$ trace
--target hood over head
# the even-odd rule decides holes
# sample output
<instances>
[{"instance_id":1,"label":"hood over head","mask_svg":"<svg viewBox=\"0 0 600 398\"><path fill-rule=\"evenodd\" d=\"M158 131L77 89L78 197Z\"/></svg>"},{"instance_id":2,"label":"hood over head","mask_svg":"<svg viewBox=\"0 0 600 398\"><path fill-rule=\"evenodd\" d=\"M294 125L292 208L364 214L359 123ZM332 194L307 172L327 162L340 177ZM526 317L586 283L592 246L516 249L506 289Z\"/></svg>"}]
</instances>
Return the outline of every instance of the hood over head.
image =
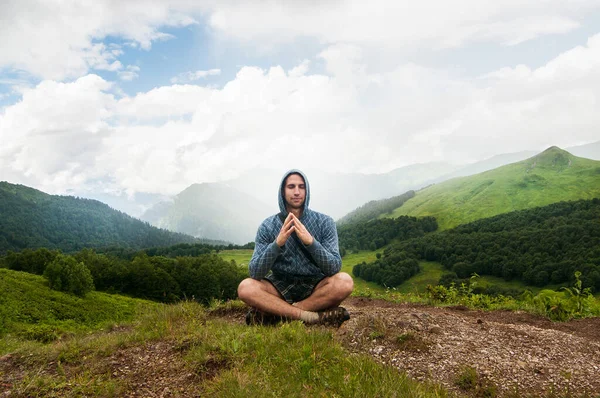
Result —
<instances>
[{"instance_id":1,"label":"hood over head","mask_svg":"<svg viewBox=\"0 0 600 398\"><path fill-rule=\"evenodd\" d=\"M304 203L303 210L304 211L308 210L309 201L310 197L310 192L309 183L307 178L303 172L297 169L293 169L286 172L281 180L278 192L278 200L280 212L284 215L287 216L288 213L286 207L286 203L284 195L284 185L286 180L289 175L294 174L299 174L303 178L305 185L306 190L306 194Z\"/></svg>"}]
</instances>

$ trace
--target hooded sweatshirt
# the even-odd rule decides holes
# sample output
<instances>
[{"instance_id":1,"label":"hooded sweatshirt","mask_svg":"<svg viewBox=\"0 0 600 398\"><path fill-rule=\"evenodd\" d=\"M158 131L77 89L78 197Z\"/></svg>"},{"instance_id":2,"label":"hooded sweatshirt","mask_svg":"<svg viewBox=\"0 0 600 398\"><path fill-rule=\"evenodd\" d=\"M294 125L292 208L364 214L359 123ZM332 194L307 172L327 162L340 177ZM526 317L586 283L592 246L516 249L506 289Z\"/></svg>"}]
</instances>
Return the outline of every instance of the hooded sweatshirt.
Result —
<instances>
[{"instance_id":1,"label":"hooded sweatshirt","mask_svg":"<svg viewBox=\"0 0 600 398\"><path fill-rule=\"evenodd\" d=\"M310 190L307 178L301 171L293 169L287 172L282 178L278 191L278 200L280 213L265 219L260 225L256 236L254 252L249 264L249 272L251 277L258 280L263 279L271 270L276 277L282 278L332 276L341 270L341 259L339 251L337 231L335 223L331 217L309 209ZM295 173L300 174L305 182L306 193L302 215L300 221L314 238L312 245L304 245L296 235L294 231L282 248L279 247L275 241L283 225L283 221L288 214L283 189L286 180L289 175Z\"/></svg>"}]
</instances>

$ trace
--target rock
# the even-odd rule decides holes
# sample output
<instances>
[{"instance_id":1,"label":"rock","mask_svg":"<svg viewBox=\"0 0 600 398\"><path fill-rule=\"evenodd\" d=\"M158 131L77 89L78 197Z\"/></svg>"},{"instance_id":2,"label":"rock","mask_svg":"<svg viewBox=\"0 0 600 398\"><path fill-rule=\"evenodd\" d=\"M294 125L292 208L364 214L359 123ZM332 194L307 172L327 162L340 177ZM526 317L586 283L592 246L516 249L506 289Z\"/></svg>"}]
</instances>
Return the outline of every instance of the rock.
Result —
<instances>
[{"instance_id":1,"label":"rock","mask_svg":"<svg viewBox=\"0 0 600 398\"><path fill-rule=\"evenodd\" d=\"M429 332L435 334L442 334L442 328L438 325L433 325L429 328Z\"/></svg>"}]
</instances>

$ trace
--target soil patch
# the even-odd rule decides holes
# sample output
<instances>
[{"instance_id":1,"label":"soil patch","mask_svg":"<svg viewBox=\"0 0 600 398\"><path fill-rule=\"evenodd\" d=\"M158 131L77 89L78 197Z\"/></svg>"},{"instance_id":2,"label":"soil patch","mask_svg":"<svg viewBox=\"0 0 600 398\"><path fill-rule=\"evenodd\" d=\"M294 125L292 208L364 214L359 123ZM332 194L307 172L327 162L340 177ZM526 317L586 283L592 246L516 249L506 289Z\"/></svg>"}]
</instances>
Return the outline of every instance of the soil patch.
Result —
<instances>
[{"instance_id":1,"label":"soil patch","mask_svg":"<svg viewBox=\"0 0 600 398\"><path fill-rule=\"evenodd\" d=\"M336 335L349 350L369 354L381 362L394 366L419 380L428 379L441 383L449 389L467 395L510 396L541 396L553 394L557 396L600 396L600 318L590 318L561 323L553 322L541 317L522 312L498 311L475 311L460 307L448 308L409 304L400 304L363 298L349 298L344 304L353 317L339 328ZM468 375L473 383L463 381Z\"/></svg>"}]
</instances>

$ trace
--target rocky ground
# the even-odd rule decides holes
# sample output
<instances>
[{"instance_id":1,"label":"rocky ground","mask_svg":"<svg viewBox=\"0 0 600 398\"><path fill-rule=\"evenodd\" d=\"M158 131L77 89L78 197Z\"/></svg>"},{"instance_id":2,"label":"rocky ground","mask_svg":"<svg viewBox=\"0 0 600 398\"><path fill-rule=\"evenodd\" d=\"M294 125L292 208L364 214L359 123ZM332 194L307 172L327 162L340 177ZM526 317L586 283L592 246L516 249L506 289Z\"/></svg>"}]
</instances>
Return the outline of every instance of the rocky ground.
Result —
<instances>
[{"instance_id":1,"label":"rocky ground","mask_svg":"<svg viewBox=\"0 0 600 398\"><path fill-rule=\"evenodd\" d=\"M336 333L348 350L370 354L379 361L393 366L419 380L431 379L454 391L477 396L577 396L600 397L600 318L595 318L556 323L541 317L521 312L500 311L486 312L469 310L463 307L440 308L410 304L400 304L361 298L350 298L345 304L352 316Z\"/></svg>"}]
</instances>

